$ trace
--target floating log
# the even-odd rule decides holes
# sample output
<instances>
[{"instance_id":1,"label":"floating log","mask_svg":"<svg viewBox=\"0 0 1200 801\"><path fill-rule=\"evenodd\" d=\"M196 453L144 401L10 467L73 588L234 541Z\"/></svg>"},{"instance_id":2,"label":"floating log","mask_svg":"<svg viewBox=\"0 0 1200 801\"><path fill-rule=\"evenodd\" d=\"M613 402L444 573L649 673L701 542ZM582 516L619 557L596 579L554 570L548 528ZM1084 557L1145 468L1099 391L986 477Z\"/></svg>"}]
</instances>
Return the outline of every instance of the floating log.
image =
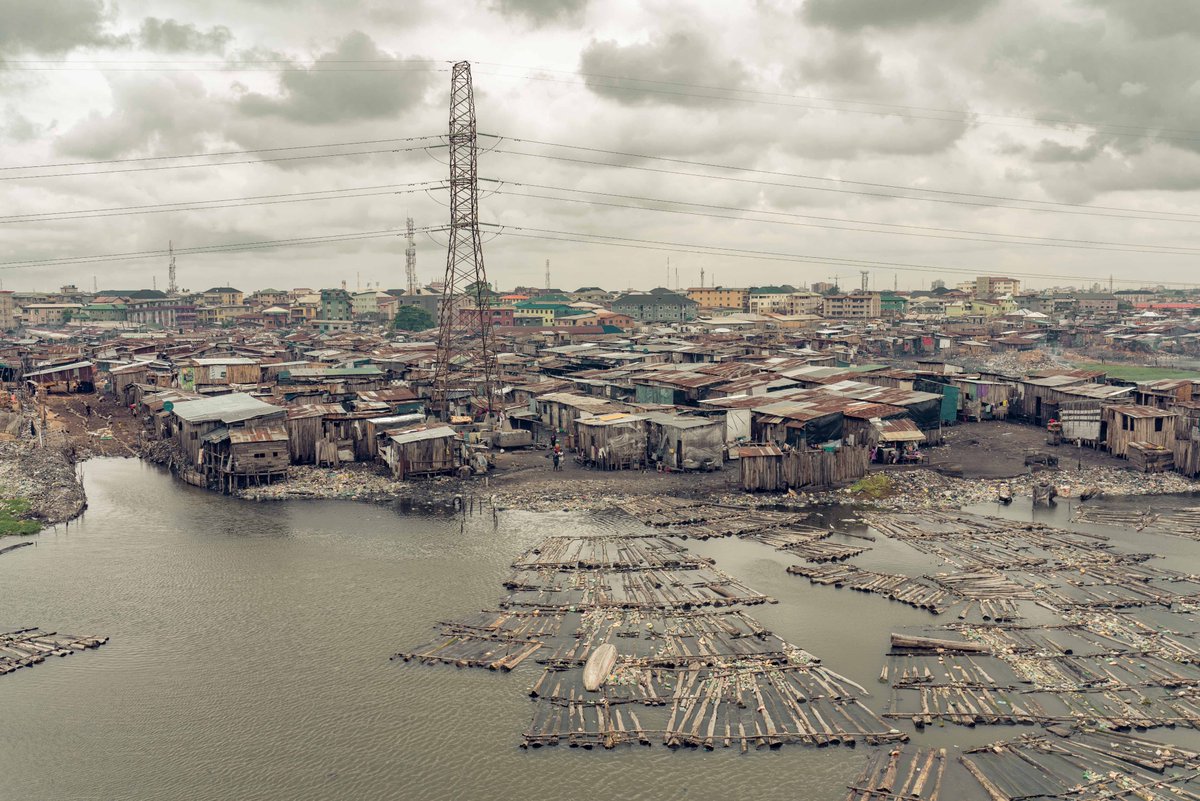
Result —
<instances>
[{"instance_id":1,"label":"floating log","mask_svg":"<svg viewBox=\"0 0 1200 801\"><path fill-rule=\"evenodd\" d=\"M591 692L596 692L608 678L616 662L617 652L615 646L609 643L602 643L593 650L584 665L583 680L584 689Z\"/></svg>"},{"instance_id":2,"label":"floating log","mask_svg":"<svg viewBox=\"0 0 1200 801\"><path fill-rule=\"evenodd\" d=\"M988 653L989 649L986 645L927 637L891 633L890 638L892 647L901 649L967 652L976 653Z\"/></svg>"}]
</instances>

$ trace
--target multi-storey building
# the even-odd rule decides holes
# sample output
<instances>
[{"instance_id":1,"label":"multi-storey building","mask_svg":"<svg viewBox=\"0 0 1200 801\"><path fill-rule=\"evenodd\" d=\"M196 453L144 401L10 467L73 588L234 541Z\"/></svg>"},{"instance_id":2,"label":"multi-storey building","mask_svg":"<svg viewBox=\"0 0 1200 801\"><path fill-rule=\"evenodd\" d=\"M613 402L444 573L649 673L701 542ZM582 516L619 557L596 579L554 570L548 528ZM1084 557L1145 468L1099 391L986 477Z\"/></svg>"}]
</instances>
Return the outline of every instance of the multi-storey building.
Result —
<instances>
[{"instance_id":1,"label":"multi-storey building","mask_svg":"<svg viewBox=\"0 0 1200 801\"><path fill-rule=\"evenodd\" d=\"M16 313L16 307L12 291L0 291L0 331L5 331L13 329L17 327Z\"/></svg>"},{"instance_id":2,"label":"multi-storey building","mask_svg":"<svg viewBox=\"0 0 1200 801\"><path fill-rule=\"evenodd\" d=\"M1014 295L1019 293L1021 284L1019 279L996 276L978 276L975 282L974 290L977 297L983 298L996 297L1004 295Z\"/></svg>"},{"instance_id":3,"label":"multi-storey building","mask_svg":"<svg viewBox=\"0 0 1200 801\"><path fill-rule=\"evenodd\" d=\"M693 300L664 288L657 288L648 292L632 292L624 294L613 302L612 311L626 315L639 322L679 322L691 320L696 317L698 304Z\"/></svg>"},{"instance_id":4,"label":"multi-storey building","mask_svg":"<svg viewBox=\"0 0 1200 801\"><path fill-rule=\"evenodd\" d=\"M747 311L748 292L747 288L721 287L693 287L686 291L687 298L695 302L699 310L708 311Z\"/></svg>"},{"instance_id":5,"label":"multi-storey building","mask_svg":"<svg viewBox=\"0 0 1200 801\"><path fill-rule=\"evenodd\" d=\"M825 296L822 300L821 315L826 318L843 319L873 319L881 316L881 302L880 295L876 293L853 293Z\"/></svg>"}]
</instances>

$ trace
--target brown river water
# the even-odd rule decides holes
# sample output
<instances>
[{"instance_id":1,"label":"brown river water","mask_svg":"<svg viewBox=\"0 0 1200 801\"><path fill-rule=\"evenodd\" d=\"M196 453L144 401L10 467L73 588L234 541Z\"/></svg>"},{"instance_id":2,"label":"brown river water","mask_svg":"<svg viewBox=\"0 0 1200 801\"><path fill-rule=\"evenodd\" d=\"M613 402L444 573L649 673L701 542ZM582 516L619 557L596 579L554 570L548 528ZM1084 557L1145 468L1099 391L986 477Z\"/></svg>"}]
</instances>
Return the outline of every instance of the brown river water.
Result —
<instances>
[{"instance_id":1,"label":"brown river water","mask_svg":"<svg viewBox=\"0 0 1200 801\"><path fill-rule=\"evenodd\" d=\"M505 595L501 583L513 558L547 534L645 532L645 528L625 515L508 512L492 515L419 514L382 506L334 501L259 504L237 501L188 487L135 460L99 459L84 464L90 508L79 521L44 532L32 546L0 556L0 625L111 636L106 646L0 677L0 799L234 799L274 801L309 799L571 799L589 795L609 799L839 799L867 758L868 747L813 749L795 746L741 755L733 749L710 752L651 748L582 751L561 747L524 751L517 746L534 710L525 692L540 672L531 659L509 674L390 662L391 653L429 640L430 624L493 607ZM686 544L778 603L749 610L763 624L875 693L867 702L879 712L887 701L885 686L877 683L890 631L933 622L931 615L878 597L812 585L783 571L796 559L762 545L731 539ZM1200 571L1200 542L1096 527L1130 549L1163 553L1172 569ZM918 573L938 567L908 546L882 538L853 562L867 568ZM970 746L1014 735L1020 728L946 728L921 734L922 745ZM1068 520L1068 504L1035 513L1019 500L1012 508L982 507L976 511L1059 524ZM1155 505L1196 504L1196 499L1159 498ZM828 521L849 527L845 513L832 510ZM1184 732L1157 735L1184 744Z\"/></svg>"}]
</instances>

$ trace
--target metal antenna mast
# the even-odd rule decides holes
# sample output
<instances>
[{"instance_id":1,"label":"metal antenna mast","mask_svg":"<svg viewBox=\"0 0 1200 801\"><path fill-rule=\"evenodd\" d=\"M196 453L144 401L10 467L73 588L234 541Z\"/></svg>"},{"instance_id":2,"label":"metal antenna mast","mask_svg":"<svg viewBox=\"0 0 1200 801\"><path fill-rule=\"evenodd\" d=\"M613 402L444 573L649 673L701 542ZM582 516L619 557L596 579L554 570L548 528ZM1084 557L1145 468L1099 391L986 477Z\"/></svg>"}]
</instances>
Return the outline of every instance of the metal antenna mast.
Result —
<instances>
[{"instance_id":1,"label":"metal antenna mast","mask_svg":"<svg viewBox=\"0 0 1200 801\"><path fill-rule=\"evenodd\" d=\"M546 260L545 281L545 287L547 290L551 289L551 281L550 264L550 260L548 259Z\"/></svg>"},{"instance_id":2,"label":"metal antenna mast","mask_svg":"<svg viewBox=\"0 0 1200 801\"><path fill-rule=\"evenodd\" d=\"M479 383L477 394L482 396L489 418L492 412L496 379L496 365L489 296L478 222L478 193L476 121L469 61L453 64L449 117L451 222L442 301L439 312L439 333L433 385L433 408L445 421L450 414L449 391L462 362L472 361ZM454 297L465 291L468 297Z\"/></svg>"},{"instance_id":3,"label":"metal antenna mast","mask_svg":"<svg viewBox=\"0 0 1200 801\"><path fill-rule=\"evenodd\" d=\"M169 240L169 255L168 278L168 295L173 296L177 295L176 266L176 260L173 251L173 242Z\"/></svg>"},{"instance_id":4,"label":"metal antenna mast","mask_svg":"<svg viewBox=\"0 0 1200 801\"><path fill-rule=\"evenodd\" d=\"M408 217L406 224L407 244L405 252L406 264L407 289L408 295L415 295L417 286L416 261L415 228L413 218Z\"/></svg>"}]
</instances>

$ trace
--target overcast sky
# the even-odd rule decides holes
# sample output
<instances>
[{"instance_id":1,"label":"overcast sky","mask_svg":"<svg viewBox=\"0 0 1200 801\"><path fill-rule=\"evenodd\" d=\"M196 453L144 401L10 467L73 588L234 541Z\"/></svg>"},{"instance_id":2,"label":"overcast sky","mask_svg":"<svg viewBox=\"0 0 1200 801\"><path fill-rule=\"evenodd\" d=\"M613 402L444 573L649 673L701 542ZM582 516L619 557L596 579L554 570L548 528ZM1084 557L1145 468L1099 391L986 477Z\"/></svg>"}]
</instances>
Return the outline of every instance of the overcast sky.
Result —
<instances>
[{"instance_id":1,"label":"overcast sky","mask_svg":"<svg viewBox=\"0 0 1200 801\"><path fill-rule=\"evenodd\" d=\"M1200 4L1192 0L833 0L730 2L655 0L490 0L387 2L380 0L0 0L0 242L3 288L48 290L70 281L87 288L166 287L165 257L13 267L14 262L97 256L304 238L401 231L409 214L419 228L442 226L449 218L444 182L447 152L439 140L381 141L445 135L451 61L472 61L480 133L479 166L487 271L496 286L541 285L549 258L554 286L643 287L678 283L740 285L828 280L856 286L868 268L872 288L926 288L937 277L951 285L979 273L1012 273L1039 287L1115 279L1115 288L1158 282L1200 282ZM404 285L404 240L388 237L178 256L179 282L185 288ZM418 234L418 273L425 283L442 277L445 235ZM67 219L13 217L124 208L120 215ZM163 204L244 203L244 197L273 203L176 211ZM270 151L186 159L119 160L265 149ZM594 236L621 238L628 247L599 244Z\"/></svg>"}]
</instances>

